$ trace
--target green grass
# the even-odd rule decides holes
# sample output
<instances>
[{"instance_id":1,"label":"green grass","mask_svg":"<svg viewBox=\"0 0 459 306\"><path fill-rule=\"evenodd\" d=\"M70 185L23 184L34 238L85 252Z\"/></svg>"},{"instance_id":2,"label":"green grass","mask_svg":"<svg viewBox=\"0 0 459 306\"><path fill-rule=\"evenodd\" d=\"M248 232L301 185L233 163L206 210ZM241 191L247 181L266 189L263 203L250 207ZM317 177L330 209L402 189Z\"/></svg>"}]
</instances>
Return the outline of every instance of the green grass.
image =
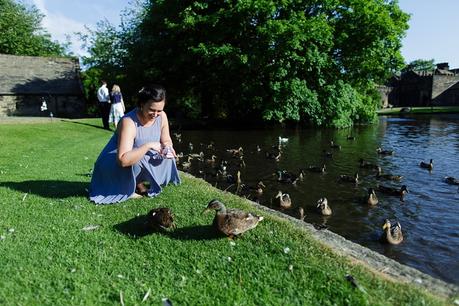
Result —
<instances>
[{"instance_id":1,"label":"green grass","mask_svg":"<svg viewBox=\"0 0 459 306\"><path fill-rule=\"evenodd\" d=\"M213 216L200 214L210 199L219 198L229 206L257 211L244 200L218 190L198 179L182 176L182 186L168 186L157 198L129 200L115 205L97 206L87 201L88 173L111 133L91 125L99 125L99 120L79 120L80 123L55 121L47 124L0 125L0 258L2 265L0 276L0 305L115 305L120 303L120 291L126 305L161 304L161 299L167 297L176 305L442 305L449 302L408 285L395 283L378 277L362 266L352 264L315 241L303 230L278 217L268 215L256 229L247 233L233 245L228 239L216 236L210 226ZM144 216L152 207L170 206L176 215L178 230L168 233L148 233L143 228ZM364 290L354 289L344 277L352 273ZM98 229L91 231L81 230L87 225L100 225ZM145 303L140 303L149 289L151 293Z\"/></svg>"},{"instance_id":2,"label":"green grass","mask_svg":"<svg viewBox=\"0 0 459 306\"><path fill-rule=\"evenodd\" d=\"M402 114L424 114L445 113L459 113L459 106L436 106L434 107L411 107L411 108L410 112L406 112ZM397 115L401 114L400 110L403 109L400 107L395 107L391 108L387 108L378 110L377 113L380 115Z\"/></svg>"}]
</instances>

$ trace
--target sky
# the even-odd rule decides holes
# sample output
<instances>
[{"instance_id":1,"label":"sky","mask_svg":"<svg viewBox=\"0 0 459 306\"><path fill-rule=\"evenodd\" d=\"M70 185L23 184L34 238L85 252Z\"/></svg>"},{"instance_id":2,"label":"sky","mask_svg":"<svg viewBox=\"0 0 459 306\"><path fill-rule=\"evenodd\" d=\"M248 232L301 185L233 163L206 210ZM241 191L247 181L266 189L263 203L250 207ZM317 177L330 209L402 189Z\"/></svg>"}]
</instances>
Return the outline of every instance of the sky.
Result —
<instances>
[{"instance_id":1,"label":"sky","mask_svg":"<svg viewBox=\"0 0 459 306\"><path fill-rule=\"evenodd\" d=\"M401 51L407 63L417 59L429 60L434 59L436 63L449 62L451 68L459 68L459 40L456 35L459 24L459 19L456 15L459 11L459 0L399 0L399 5L403 11L411 15L409 23L410 27L402 41L403 46ZM71 35L72 51L78 55L87 55L81 48L81 44L73 32L86 32L85 25L92 29L96 29L96 23L105 18L117 26L121 21L120 12L128 6L128 0L19 0L27 4L34 4L46 16L43 20L43 27L52 35L54 39L65 43L66 35Z\"/></svg>"}]
</instances>

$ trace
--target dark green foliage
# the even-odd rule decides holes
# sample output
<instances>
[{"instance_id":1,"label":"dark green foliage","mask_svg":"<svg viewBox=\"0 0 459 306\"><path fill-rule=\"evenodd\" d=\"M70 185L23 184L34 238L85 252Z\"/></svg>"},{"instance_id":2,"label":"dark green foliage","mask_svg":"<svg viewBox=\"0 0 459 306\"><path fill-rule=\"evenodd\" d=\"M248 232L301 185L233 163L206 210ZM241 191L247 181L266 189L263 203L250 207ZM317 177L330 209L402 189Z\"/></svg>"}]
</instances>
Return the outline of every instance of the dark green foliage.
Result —
<instances>
[{"instance_id":1,"label":"dark green foliage","mask_svg":"<svg viewBox=\"0 0 459 306\"><path fill-rule=\"evenodd\" d=\"M43 16L36 7L26 7L23 3L18 3L12 0L0 0L0 53L16 55L43 56L65 56L65 51L67 46L51 40L51 36L40 25Z\"/></svg>"},{"instance_id":2,"label":"dark green foliage","mask_svg":"<svg viewBox=\"0 0 459 306\"><path fill-rule=\"evenodd\" d=\"M371 121L380 98L374 94L376 84L382 84L393 72L401 69L403 60L400 54L401 40L407 27L408 15L401 11L396 1L376 0L349 0L345 1L327 0L277 1L265 0L227 1L171 1L145 1L140 13L134 14L130 25L115 35L122 36L123 68L131 84L139 84L149 80L164 84L170 93L171 108L179 109L195 117L202 116L217 118L308 122L318 125L341 127L352 125L355 121Z\"/></svg>"},{"instance_id":3,"label":"dark green foliage","mask_svg":"<svg viewBox=\"0 0 459 306\"><path fill-rule=\"evenodd\" d=\"M431 72L435 69L434 59L426 60L421 59L417 59L407 64L402 70L402 72L407 72L412 70L416 71L420 71Z\"/></svg>"}]
</instances>

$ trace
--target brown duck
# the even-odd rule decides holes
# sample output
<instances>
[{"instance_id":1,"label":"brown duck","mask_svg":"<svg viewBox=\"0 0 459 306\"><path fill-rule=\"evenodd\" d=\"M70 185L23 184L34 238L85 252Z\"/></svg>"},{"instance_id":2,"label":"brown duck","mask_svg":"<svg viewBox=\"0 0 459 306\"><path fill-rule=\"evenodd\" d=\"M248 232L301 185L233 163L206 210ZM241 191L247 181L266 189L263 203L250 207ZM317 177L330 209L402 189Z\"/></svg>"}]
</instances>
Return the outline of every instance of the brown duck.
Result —
<instances>
[{"instance_id":1,"label":"brown duck","mask_svg":"<svg viewBox=\"0 0 459 306\"><path fill-rule=\"evenodd\" d=\"M374 189L369 187L367 196L365 198L365 202L370 205L373 206L377 205L379 201L377 197Z\"/></svg>"},{"instance_id":2,"label":"brown duck","mask_svg":"<svg viewBox=\"0 0 459 306\"><path fill-rule=\"evenodd\" d=\"M383 226L384 233L382 237L384 241L389 242L387 243L395 245L400 244L403 240L403 236L400 223L398 221L396 225L392 226L390 222L387 218Z\"/></svg>"},{"instance_id":3,"label":"brown duck","mask_svg":"<svg viewBox=\"0 0 459 306\"><path fill-rule=\"evenodd\" d=\"M157 208L153 209L149 212L147 216L148 218L148 223L151 228L156 230L160 229L164 229L176 228L174 221L174 217L170 208L166 208L160 207L162 208Z\"/></svg>"},{"instance_id":4,"label":"brown duck","mask_svg":"<svg viewBox=\"0 0 459 306\"><path fill-rule=\"evenodd\" d=\"M321 198L317 201L317 205L316 207L320 213L324 216L328 216L332 214L332 210L331 209L328 205L328 201L327 198Z\"/></svg>"},{"instance_id":5,"label":"brown duck","mask_svg":"<svg viewBox=\"0 0 459 306\"><path fill-rule=\"evenodd\" d=\"M251 229L255 228L262 219L263 221L263 217L237 209L226 209L225 205L221 202L213 198L209 203L205 209L204 212L215 210L216 212L213 222L213 225L216 229L230 238L236 237Z\"/></svg>"}]
</instances>

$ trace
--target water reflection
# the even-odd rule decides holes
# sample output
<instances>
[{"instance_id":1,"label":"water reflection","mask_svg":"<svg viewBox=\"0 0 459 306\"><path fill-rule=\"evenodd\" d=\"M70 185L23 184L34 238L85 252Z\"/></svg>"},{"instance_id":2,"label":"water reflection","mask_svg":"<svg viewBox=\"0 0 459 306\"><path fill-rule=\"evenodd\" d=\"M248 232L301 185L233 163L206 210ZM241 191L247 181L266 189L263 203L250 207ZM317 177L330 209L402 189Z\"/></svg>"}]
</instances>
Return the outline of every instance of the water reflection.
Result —
<instances>
[{"instance_id":1,"label":"water reflection","mask_svg":"<svg viewBox=\"0 0 459 306\"><path fill-rule=\"evenodd\" d=\"M205 161L214 153L217 157L215 164L192 160L189 172L208 181L221 189L236 192L236 184L218 173L218 167L223 159L227 162L227 173L234 177L240 169L242 183L253 188L241 189L242 196L254 197L255 187L260 180L267 186L260 200L261 204L278 209L278 201L272 201L279 190L290 194L293 208L283 211L298 218L298 208L303 207L305 214L305 221L313 224L326 226L330 230L398 261L450 282L459 284L459 262L456 254L459 249L459 214L455 208L459 201L458 187L444 183L444 176L459 177L459 115L436 115L398 118L392 117L381 117L378 126L358 126L350 130L311 129L230 131L226 130L200 131L182 131L182 143L175 143L177 152L182 152L186 154L203 152ZM386 186L399 187L405 183L410 191L403 203L398 198L378 193L379 203L375 208L362 203L368 188L375 187L378 183ZM382 232L382 224L386 218L401 222L405 238L402 244L395 246L381 245L379 238ZM283 170L296 174L302 169L324 163L327 170L325 174L306 171L304 179L295 185L282 183L277 180L276 171ZM358 168L361 157L368 162L380 165L384 172L404 176L403 182L377 181L375 170ZM323 217L316 210L317 199L326 196L334 214L329 217ZM276 149L280 136L288 138L288 142L282 146L282 153L279 161L266 158L265 153ZM359 185L338 182L339 175L353 175L358 170L360 181ZM245 167L241 167L239 158L233 156L226 150L243 147ZM419 162L434 159L434 171L419 168ZM376 154L377 147L394 150L395 154L389 157ZM340 150L330 148L331 139L342 146ZM325 157L323 150L330 151L333 155L332 159ZM355 136L355 140L347 140L350 135ZM193 145L193 153L189 147L190 141Z\"/></svg>"}]
</instances>

